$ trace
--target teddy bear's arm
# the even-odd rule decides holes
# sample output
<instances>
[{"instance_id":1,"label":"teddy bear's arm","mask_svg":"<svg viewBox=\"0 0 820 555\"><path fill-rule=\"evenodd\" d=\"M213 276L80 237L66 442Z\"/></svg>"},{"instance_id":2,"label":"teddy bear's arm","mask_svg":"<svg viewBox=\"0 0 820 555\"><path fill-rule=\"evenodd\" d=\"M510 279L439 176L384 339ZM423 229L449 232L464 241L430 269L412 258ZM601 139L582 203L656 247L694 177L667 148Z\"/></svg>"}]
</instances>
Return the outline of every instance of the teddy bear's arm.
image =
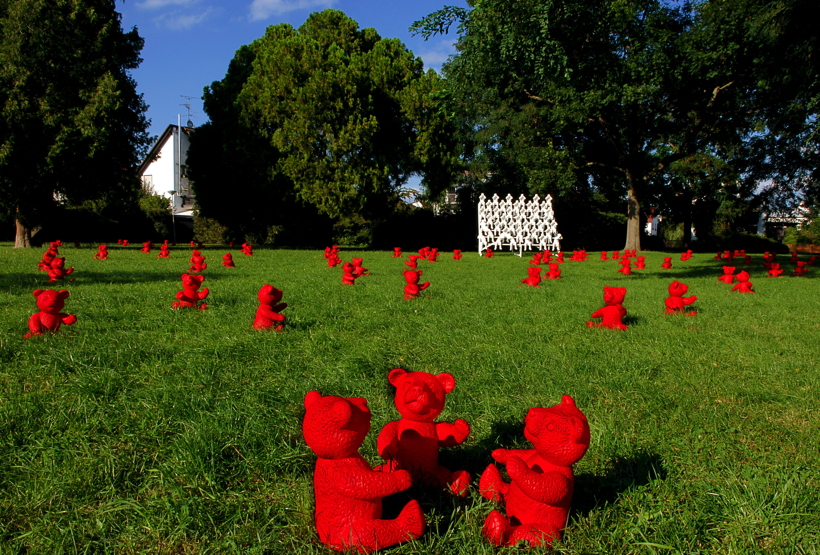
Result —
<instances>
[{"instance_id":1,"label":"teddy bear's arm","mask_svg":"<svg viewBox=\"0 0 820 555\"><path fill-rule=\"evenodd\" d=\"M181 301L188 301L187 292L183 290L182 291L178 291L176 295L176 298Z\"/></svg>"},{"instance_id":2,"label":"teddy bear's arm","mask_svg":"<svg viewBox=\"0 0 820 555\"><path fill-rule=\"evenodd\" d=\"M379 454L382 458L387 459L394 457L398 451L398 430L396 421L392 421L384 426L378 436L377 441L377 449Z\"/></svg>"},{"instance_id":3,"label":"teddy bear's arm","mask_svg":"<svg viewBox=\"0 0 820 555\"><path fill-rule=\"evenodd\" d=\"M281 303L271 307L271 310L277 313L284 309L288 307L288 303Z\"/></svg>"},{"instance_id":4,"label":"teddy bear's arm","mask_svg":"<svg viewBox=\"0 0 820 555\"><path fill-rule=\"evenodd\" d=\"M423 290L429 287L430 286L430 282L429 281L419 286L419 290Z\"/></svg>"},{"instance_id":5,"label":"teddy bear's arm","mask_svg":"<svg viewBox=\"0 0 820 555\"><path fill-rule=\"evenodd\" d=\"M71 314L59 313L58 315L61 319L63 324L67 325L71 325L75 323L77 321L77 317L75 315Z\"/></svg>"},{"instance_id":6,"label":"teddy bear's arm","mask_svg":"<svg viewBox=\"0 0 820 555\"><path fill-rule=\"evenodd\" d=\"M29 320L28 325L29 330L33 333L37 334L41 332L41 328L42 326L40 318L40 312L33 314Z\"/></svg>"},{"instance_id":7,"label":"teddy bear's arm","mask_svg":"<svg viewBox=\"0 0 820 555\"><path fill-rule=\"evenodd\" d=\"M684 303L684 305L689 305L693 303L697 300L697 296L690 296L692 297L685 298L683 299Z\"/></svg>"},{"instance_id":8,"label":"teddy bear's arm","mask_svg":"<svg viewBox=\"0 0 820 555\"><path fill-rule=\"evenodd\" d=\"M495 449L491 454L492 458L498 462L504 464L506 464L510 457L518 457L525 460L527 459L535 453L535 449Z\"/></svg>"},{"instance_id":9,"label":"teddy bear's arm","mask_svg":"<svg viewBox=\"0 0 820 555\"><path fill-rule=\"evenodd\" d=\"M197 293L199 300L203 300L206 299L209 294L209 289L207 288L203 288L202 291L198 292Z\"/></svg>"},{"instance_id":10,"label":"teddy bear's arm","mask_svg":"<svg viewBox=\"0 0 820 555\"><path fill-rule=\"evenodd\" d=\"M66 275L73 273L74 269L75 268L71 267L65 270L65 274L68 274Z\"/></svg>"},{"instance_id":11,"label":"teddy bear's arm","mask_svg":"<svg viewBox=\"0 0 820 555\"><path fill-rule=\"evenodd\" d=\"M604 318L603 309L604 308L600 309L591 314L591 318Z\"/></svg>"},{"instance_id":12,"label":"teddy bear's arm","mask_svg":"<svg viewBox=\"0 0 820 555\"><path fill-rule=\"evenodd\" d=\"M464 419L457 419L453 424L442 422L436 423L436 431L440 447L451 447L460 444L469 436L470 430L469 424Z\"/></svg>"},{"instance_id":13,"label":"teddy bear's arm","mask_svg":"<svg viewBox=\"0 0 820 555\"><path fill-rule=\"evenodd\" d=\"M357 467L349 467L336 475L334 489L347 496L359 499L370 499L384 497L408 489L412 484L412 477L407 470L396 470L392 472L383 472Z\"/></svg>"},{"instance_id":14,"label":"teddy bear's arm","mask_svg":"<svg viewBox=\"0 0 820 555\"><path fill-rule=\"evenodd\" d=\"M517 457L511 457L507 463L507 471L510 477L523 492L532 499L544 503L553 504L558 502L569 494L570 488L570 480L559 472L549 471L542 473L536 472L527 466L523 460Z\"/></svg>"}]
</instances>

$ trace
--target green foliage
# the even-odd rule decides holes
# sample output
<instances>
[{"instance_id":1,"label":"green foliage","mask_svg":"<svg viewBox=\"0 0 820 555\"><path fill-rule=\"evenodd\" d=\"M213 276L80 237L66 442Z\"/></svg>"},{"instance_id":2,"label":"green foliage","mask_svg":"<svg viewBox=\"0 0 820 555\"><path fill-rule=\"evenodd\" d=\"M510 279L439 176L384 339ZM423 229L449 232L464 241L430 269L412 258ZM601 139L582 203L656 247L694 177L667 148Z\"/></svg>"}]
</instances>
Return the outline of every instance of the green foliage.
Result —
<instances>
[{"instance_id":1,"label":"green foliage","mask_svg":"<svg viewBox=\"0 0 820 555\"><path fill-rule=\"evenodd\" d=\"M43 215L55 202L55 197L75 206L89 199L131 197L140 186L133 170L148 141L144 113L146 108L129 72L138 66L143 42L135 29L124 33L112 0L4 0L0 5L0 207L6 215L13 214L26 228L43 224Z\"/></svg>"},{"instance_id":2,"label":"green foliage","mask_svg":"<svg viewBox=\"0 0 820 555\"><path fill-rule=\"evenodd\" d=\"M139 206L145 216L151 223L155 232L159 238L168 238L172 236L172 217L169 199L161 195L153 194L145 194L139 200Z\"/></svg>"}]
</instances>

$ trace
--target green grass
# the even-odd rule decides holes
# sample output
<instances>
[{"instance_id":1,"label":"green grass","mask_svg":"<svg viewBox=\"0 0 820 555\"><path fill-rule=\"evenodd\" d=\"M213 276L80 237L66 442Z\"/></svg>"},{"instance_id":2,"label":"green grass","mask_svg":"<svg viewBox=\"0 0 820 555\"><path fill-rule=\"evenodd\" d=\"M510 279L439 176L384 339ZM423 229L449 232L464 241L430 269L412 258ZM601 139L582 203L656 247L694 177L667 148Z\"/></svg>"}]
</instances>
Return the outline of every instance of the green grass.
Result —
<instances>
[{"instance_id":1,"label":"green grass","mask_svg":"<svg viewBox=\"0 0 820 555\"><path fill-rule=\"evenodd\" d=\"M168 260L130 248L111 248L108 261L92 260L96 247L60 249L77 280L57 286L72 292L65 309L79 320L56 335L23 340L28 318L36 310L32 290L52 287L36 267L42 251L0 249L0 553L327 553L312 528L312 455L301 439L302 400L307 391L368 398L374 425L361 453L375 465L375 438L382 425L397 418L386 374L393 368L453 373L457 381L441 419L465 418L473 428L467 443L442 453L442 463L480 475L495 447L523 446L522 421L528 407L556 405L564 393L572 395L589 420L593 436L588 454L575 466L576 488L570 522L556 552L579 554L676 553L817 553L820 542L820 378L819 268L805 278L766 278L758 255L750 271L757 295L737 295L717 280L722 264L703 254L662 271L662 253L648 253L646 270L622 277L615 262L566 262L561 281L545 281L539 289L518 286L526 276L527 261L505 252L490 261L468 252L460 263L445 253L437 264L419 263L431 286L418 301L403 301L403 263L388 252L342 251L345 261L358 254L372 273L351 287L341 286L341 269L327 269L321 251L257 250L251 259L234 252L237 269L224 269L219 262L226 247L205 247L209 310L203 312L171 310L191 249L176 247ZM492 506L473 489L465 500L414 488L428 516L429 530L421 539L389 550L393 553L496 553L479 532ZM603 285L627 286L628 332L585 328L591 313L601 307ZM258 288L267 282L283 290L288 321L284 334L252 330ZM698 298L696 317L663 315L663 298L672 279L682 280Z\"/></svg>"}]
</instances>

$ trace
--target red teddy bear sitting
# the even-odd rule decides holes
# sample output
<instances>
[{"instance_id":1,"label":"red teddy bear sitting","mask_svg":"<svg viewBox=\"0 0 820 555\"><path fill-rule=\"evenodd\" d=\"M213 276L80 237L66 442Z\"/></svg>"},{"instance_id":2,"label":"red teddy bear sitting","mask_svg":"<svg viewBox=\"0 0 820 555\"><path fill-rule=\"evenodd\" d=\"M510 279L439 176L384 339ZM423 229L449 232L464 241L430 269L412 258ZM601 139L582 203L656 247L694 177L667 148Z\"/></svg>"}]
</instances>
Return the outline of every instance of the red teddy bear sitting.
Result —
<instances>
[{"instance_id":1,"label":"red teddy bear sitting","mask_svg":"<svg viewBox=\"0 0 820 555\"><path fill-rule=\"evenodd\" d=\"M629 328L623 323L623 319L628 313L622 303L625 297L626 291L626 287L612 287L604 286L604 301L606 305L591 315L592 318L600 318L603 320L599 323L595 323L591 321L587 321L587 327L605 327L617 330L625 330Z\"/></svg>"},{"instance_id":2,"label":"red teddy bear sitting","mask_svg":"<svg viewBox=\"0 0 820 555\"><path fill-rule=\"evenodd\" d=\"M559 264L550 262L549 265L549 270L545 273L545 278L550 280L561 279L561 270Z\"/></svg>"},{"instance_id":3,"label":"red teddy bear sitting","mask_svg":"<svg viewBox=\"0 0 820 555\"><path fill-rule=\"evenodd\" d=\"M64 307L65 299L69 297L69 292L65 290L58 291L35 289L32 294L37 299L36 304L40 311L32 315L28 322L28 326L30 331L26 333L25 338L41 335L46 331L53 332L58 332L62 324L71 325L77 321L76 316L67 314L60 312Z\"/></svg>"},{"instance_id":4,"label":"red teddy bear sitting","mask_svg":"<svg viewBox=\"0 0 820 555\"><path fill-rule=\"evenodd\" d=\"M354 285L355 283L356 276L354 272L355 267L352 263L348 262L343 264L342 271L343 269L342 280L342 284L347 285Z\"/></svg>"},{"instance_id":5,"label":"red teddy bear sitting","mask_svg":"<svg viewBox=\"0 0 820 555\"><path fill-rule=\"evenodd\" d=\"M54 257L51 262L51 266L48 272L49 278L49 282L61 281L68 275L73 274L74 268L65 268L65 257Z\"/></svg>"},{"instance_id":6,"label":"red teddy bear sitting","mask_svg":"<svg viewBox=\"0 0 820 555\"><path fill-rule=\"evenodd\" d=\"M541 277L540 273L541 271L540 267L536 266L531 266L527 268L528 272L528 277L520 281L522 283L532 287L540 287Z\"/></svg>"},{"instance_id":7,"label":"red teddy bear sitting","mask_svg":"<svg viewBox=\"0 0 820 555\"><path fill-rule=\"evenodd\" d=\"M723 266L723 275L718 278L718 281L728 284L734 283L735 278L734 274L736 267L727 266Z\"/></svg>"},{"instance_id":8,"label":"red teddy bear sitting","mask_svg":"<svg viewBox=\"0 0 820 555\"><path fill-rule=\"evenodd\" d=\"M235 268L235 264L232 258L232 254L231 253L227 253L225 254L224 254L222 258L223 258L222 265L227 268Z\"/></svg>"},{"instance_id":9,"label":"red teddy bear sitting","mask_svg":"<svg viewBox=\"0 0 820 555\"><path fill-rule=\"evenodd\" d=\"M697 296L683 297L688 290L688 285L681 283L676 280L669 286L668 291L670 296L665 301L666 308L665 313L669 314L684 313L688 315L695 315L697 311L686 312L685 307L693 303L697 300Z\"/></svg>"},{"instance_id":10,"label":"red teddy bear sitting","mask_svg":"<svg viewBox=\"0 0 820 555\"><path fill-rule=\"evenodd\" d=\"M324 396L313 390L305 396L304 403L306 410L302 427L304 438L309 448L318 456L314 472L315 524L320 540L329 548L339 551L355 550L361 553L368 553L420 537L425 530L425 517L417 500L410 500L395 520L382 520L382 498L408 489L413 481L408 471L383 472L374 471L358 451L370 429L371 415L365 399Z\"/></svg>"},{"instance_id":11,"label":"red teddy bear sitting","mask_svg":"<svg viewBox=\"0 0 820 555\"><path fill-rule=\"evenodd\" d=\"M370 274L368 269L362 266L363 262L363 258L352 258L353 268L353 273L356 278L362 277Z\"/></svg>"},{"instance_id":12,"label":"red teddy bear sitting","mask_svg":"<svg viewBox=\"0 0 820 555\"><path fill-rule=\"evenodd\" d=\"M107 245L103 244L102 244L98 246L98 252L94 254L94 259L107 259L108 257Z\"/></svg>"},{"instance_id":13,"label":"red teddy bear sitting","mask_svg":"<svg viewBox=\"0 0 820 555\"><path fill-rule=\"evenodd\" d=\"M445 422L434 422L444 408L446 395L455 389L455 380L449 372L433 375L426 372L411 372L398 368L389 372L388 381L396 388L395 405L403 419L386 424L378 436L378 452L386 461L390 470L399 469L410 471L416 484L429 483L437 487L446 486L456 495L466 495L470 479L469 473L463 470L453 472L438 463L439 447L451 447L462 443L470 434L470 427L464 419L458 419L452 424Z\"/></svg>"},{"instance_id":14,"label":"red teddy bear sitting","mask_svg":"<svg viewBox=\"0 0 820 555\"><path fill-rule=\"evenodd\" d=\"M209 291L206 287L200 292L198 290L205 278L201 275L196 275L182 274L181 277L182 278L183 290L178 292L175 297L179 300L172 303L172 308L176 309L183 308L197 308L202 311L208 308L206 303L199 304L199 302L207 298Z\"/></svg>"},{"instance_id":15,"label":"red teddy bear sitting","mask_svg":"<svg viewBox=\"0 0 820 555\"><path fill-rule=\"evenodd\" d=\"M561 404L548 408L531 408L525 418L524 435L533 445L535 449L497 449L492 452L493 460L506 465L511 482L505 483L496 465L490 464L481 477L479 487L481 494L487 499L505 502L506 517L494 509L484 522L483 533L495 546L512 546L521 541L527 541L530 546L538 547L560 539L570 508L574 486L572 466L584 456L590 443L590 429L586 417L576 406L572 397L564 394Z\"/></svg>"},{"instance_id":16,"label":"red teddy bear sitting","mask_svg":"<svg viewBox=\"0 0 820 555\"><path fill-rule=\"evenodd\" d=\"M456 260L457 261L462 259L462 253L460 249L454 249L453 254L452 260Z\"/></svg>"},{"instance_id":17,"label":"red teddy bear sitting","mask_svg":"<svg viewBox=\"0 0 820 555\"><path fill-rule=\"evenodd\" d=\"M282 299L283 292L267 284L262 286L258 293L258 298L260 305L257 310L253 326L256 330L271 329L275 331L282 331L284 327L286 317L279 312L288 307L287 303L276 304Z\"/></svg>"},{"instance_id":18,"label":"red teddy bear sitting","mask_svg":"<svg viewBox=\"0 0 820 555\"><path fill-rule=\"evenodd\" d=\"M737 283L733 286L732 291L737 291L740 293L756 293L753 290L753 284L749 281L750 277L749 273L745 271L741 271L736 275Z\"/></svg>"},{"instance_id":19,"label":"red teddy bear sitting","mask_svg":"<svg viewBox=\"0 0 820 555\"><path fill-rule=\"evenodd\" d=\"M421 291L429 287L430 283L429 281L419 286L420 275L421 276L423 272L419 270L406 270L403 272L407 284L404 286L404 296L405 300L409 300L417 298Z\"/></svg>"},{"instance_id":20,"label":"red teddy bear sitting","mask_svg":"<svg viewBox=\"0 0 820 555\"><path fill-rule=\"evenodd\" d=\"M201 255L200 251L196 250L193 250L192 255L190 259L190 265L189 270L196 272L201 272L207 268L207 264L205 261L205 257Z\"/></svg>"}]
</instances>

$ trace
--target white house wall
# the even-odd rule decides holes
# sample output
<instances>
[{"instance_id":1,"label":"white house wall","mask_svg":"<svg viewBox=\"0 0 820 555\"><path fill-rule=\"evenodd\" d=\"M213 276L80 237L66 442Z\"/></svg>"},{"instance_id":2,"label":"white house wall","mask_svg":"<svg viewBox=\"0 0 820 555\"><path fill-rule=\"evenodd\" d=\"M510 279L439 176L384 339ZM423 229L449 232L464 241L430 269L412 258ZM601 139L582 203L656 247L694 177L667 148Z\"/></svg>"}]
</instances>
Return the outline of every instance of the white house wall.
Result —
<instances>
[{"instance_id":1,"label":"white house wall","mask_svg":"<svg viewBox=\"0 0 820 555\"><path fill-rule=\"evenodd\" d=\"M193 215L191 200L183 205L183 196L192 198L189 180L183 176L180 184L180 174L178 162L179 150L186 161L189 144L187 133L182 133L181 149L176 148L179 132L177 127L173 125L171 133L160 148L156 158L146 166L141 176L143 183L150 192L169 198L169 203L173 201L175 214L181 216ZM176 191L177 195L173 195L172 191Z\"/></svg>"}]
</instances>

